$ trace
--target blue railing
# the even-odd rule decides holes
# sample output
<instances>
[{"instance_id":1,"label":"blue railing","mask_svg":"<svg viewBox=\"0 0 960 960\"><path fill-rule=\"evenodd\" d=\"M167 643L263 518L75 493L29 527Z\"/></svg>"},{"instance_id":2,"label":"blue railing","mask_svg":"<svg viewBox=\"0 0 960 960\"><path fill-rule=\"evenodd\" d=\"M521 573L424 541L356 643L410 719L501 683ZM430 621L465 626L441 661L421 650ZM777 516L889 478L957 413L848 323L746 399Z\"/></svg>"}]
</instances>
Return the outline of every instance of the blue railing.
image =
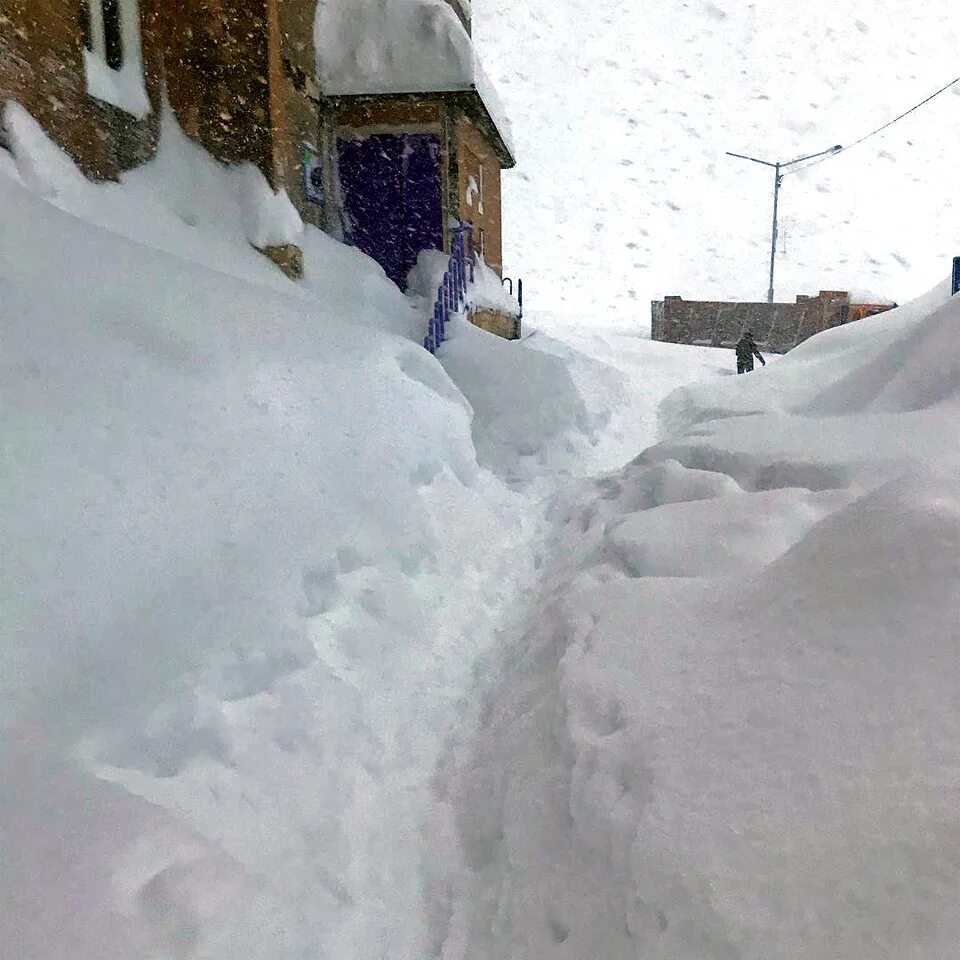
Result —
<instances>
[{"instance_id":1,"label":"blue railing","mask_svg":"<svg viewBox=\"0 0 960 960\"><path fill-rule=\"evenodd\" d=\"M471 224L461 223L452 229L451 252L446 272L439 288L424 347L433 354L446 339L446 326L452 314L460 313L466 305L467 286L475 281L476 259L473 238L473 228Z\"/></svg>"}]
</instances>

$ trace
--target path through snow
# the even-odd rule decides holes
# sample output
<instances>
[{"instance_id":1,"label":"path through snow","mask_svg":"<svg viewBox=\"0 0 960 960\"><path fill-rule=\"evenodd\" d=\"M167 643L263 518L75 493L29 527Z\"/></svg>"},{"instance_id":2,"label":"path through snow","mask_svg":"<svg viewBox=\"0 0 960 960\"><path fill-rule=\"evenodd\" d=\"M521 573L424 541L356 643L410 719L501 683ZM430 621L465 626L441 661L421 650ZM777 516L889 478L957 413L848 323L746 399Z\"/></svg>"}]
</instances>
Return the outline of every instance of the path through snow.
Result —
<instances>
[{"instance_id":1,"label":"path through snow","mask_svg":"<svg viewBox=\"0 0 960 960\"><path fill-rule=\"evenodd\" d=\"M115 184L90 184L22 112L11 111L13 154L0 149L0 315L4 495L0 649L0 955L48 960L141 960L146 957L272 960L421 957L438 948L447 889L457 837L435 814L433 784L449 733L465 713L486 655L535 587L543 551L542 498L574 477L624 459L601 438L634 389L622 371L578 355L497 341L468 328L443 351L462 394L418 343L423 320L374 263L308 227L303 234L308 276L295 285L250 248L244 228L246 194L176 130L166 130L157 160ZM639 418L634 443L633 452L649 439ZM424 899L423 870L437 896Z\"/></svg>"},{"instance_id":2,"label":"path through snow","mask_svg":"<svg viewBox=\"0 0 960 960\"><path fill-rule=\"evenodd\" d=\"M452 746L438 781L454 813L464 856L463 870L451 880L453 906L444 929L444 960L600 959L607 960L763 960L808 957L943 960L960 940L958 806L960 799L960 709L956 644L960 629L960 449L955 441L958 394L956 328L960 307L940 290L893 314L821 335L751 378L717 379L673 394L664 407L670 434L622 469L574 488L553 501L549 563L533 601L489 674L472 730Z\"/></svg>"}]
</instances>

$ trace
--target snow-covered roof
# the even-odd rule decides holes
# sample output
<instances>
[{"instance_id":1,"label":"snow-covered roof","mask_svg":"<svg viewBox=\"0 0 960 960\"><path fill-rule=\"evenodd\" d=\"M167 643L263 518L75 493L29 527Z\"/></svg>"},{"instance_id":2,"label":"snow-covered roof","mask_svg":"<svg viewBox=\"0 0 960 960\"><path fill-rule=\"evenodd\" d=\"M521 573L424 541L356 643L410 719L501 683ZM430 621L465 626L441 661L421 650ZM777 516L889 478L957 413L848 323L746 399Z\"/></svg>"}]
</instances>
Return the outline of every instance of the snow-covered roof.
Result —
<instances>
[{"instance_id":1,"label":"snow-covered roof","mask_svg":"<svg viewBox=\"0 0 960 960\"><path fill-rule=\"evenodd\" d=\"M479 62L470 37L453 8L444 0L319 0L315 20L315 42L317 57L317 81L325 95L364 95L471 91L479 96L511 155L514 151L509 121L498 95Z\"/></svg>"}]
</instances>

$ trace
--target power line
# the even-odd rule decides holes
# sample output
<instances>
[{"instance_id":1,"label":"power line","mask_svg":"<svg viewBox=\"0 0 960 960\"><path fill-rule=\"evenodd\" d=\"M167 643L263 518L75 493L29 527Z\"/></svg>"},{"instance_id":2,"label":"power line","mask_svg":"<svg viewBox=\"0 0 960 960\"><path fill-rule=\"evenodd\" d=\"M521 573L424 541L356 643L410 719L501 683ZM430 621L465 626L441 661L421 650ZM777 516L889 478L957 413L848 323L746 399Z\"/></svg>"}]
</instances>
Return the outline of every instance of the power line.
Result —
<instances>
[{"instance_id":1,"label":"power line","mask_svg":"<svg viewBox=\"0 0 960 960\"><path fill-rule=\"evenodd\" d=\"M929 96L897 117L891 120L857 140L833 152L822 158L784 174L784 176L797 173L803 170L809 169L857 146L877 135L914 112L934 99L956 84L960 83L960 77L951 81Z\"/></svg>"}]
</instances>

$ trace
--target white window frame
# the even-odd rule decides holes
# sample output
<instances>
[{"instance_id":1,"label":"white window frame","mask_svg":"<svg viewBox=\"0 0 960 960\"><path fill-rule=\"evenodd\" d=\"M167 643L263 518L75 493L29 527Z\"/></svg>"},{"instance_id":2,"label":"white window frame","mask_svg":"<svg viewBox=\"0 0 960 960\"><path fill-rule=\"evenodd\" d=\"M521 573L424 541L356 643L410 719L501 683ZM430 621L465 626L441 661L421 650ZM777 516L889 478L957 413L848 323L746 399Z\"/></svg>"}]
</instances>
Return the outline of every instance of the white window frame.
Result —
<instances>
[{"instance_id":1,"label":"white window frame","mask_svg":"<svg viewBox=\"0 0 960 960\"><path fill-rule=\"evenodd\" d=\"M118 8L122 48L122 65L117 71L108 65L102 0L83 0L88 4L90 48L84 49L86 83L88 95L119 108L141 120L151 112L151 105L146 90L142 54L141 30L138 0L118 0Z\"/></svg>"}]
</instances>

